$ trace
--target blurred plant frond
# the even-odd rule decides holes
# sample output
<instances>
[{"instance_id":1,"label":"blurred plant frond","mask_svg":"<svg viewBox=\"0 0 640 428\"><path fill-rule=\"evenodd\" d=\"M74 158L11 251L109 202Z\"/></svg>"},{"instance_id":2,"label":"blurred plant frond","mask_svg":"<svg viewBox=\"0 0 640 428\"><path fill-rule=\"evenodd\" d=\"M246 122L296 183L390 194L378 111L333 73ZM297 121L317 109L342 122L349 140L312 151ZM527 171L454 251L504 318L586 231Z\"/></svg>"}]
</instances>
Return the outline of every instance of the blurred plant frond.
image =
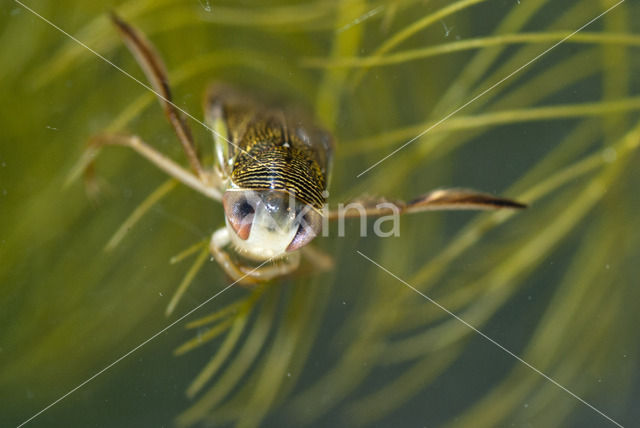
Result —
<instances>
[{"instance_id":1,"label":"blurred plant frond","mask_svg":"<svg viewBox=\"0 0 640 428\"><path fill-rule=\"evenodd\" d=\"M638 310L639 200L640 80L634 55L640 43L637 5L626 1L516 74L512 73L613 5L615 0L564 2L541 0L503 2L488 0L251 2L126 0L108 4L152 39L169 65L170 80L179 103L194 114L209 81L226 79L286 95L314 108L317 118L335 134L337 142L331 204L366 193L408 198L438 187L472 187L521 200L530 206L525 212L414 215L403 219L400 238L355 237L356 225L348 225L346 238L330 236L323 245L337 261L334 272L283 279L254 288L229 290L146 355L164 360L146 371L135 361L102 379L120 392L109 399L120 405L136 391L117 382L158 382L144 390L165 392L164 375L178 390L158 406L124 412L152 425L169 421L179 426L385 426L419 424L450 427L519 425L564 426L605 423L603 417L355 253L356 248L624 426L634 419L631 394L637 390ZM144 165L140 159L115 152L99 160L100 171L117 192L97 209L89 207L79 186L60 190L94 160L96 152L79 153L95 130L136 132L172 157L178 151L151 94L132 84L74 42L61 37L54 45L34 31L24 48L39 55L34 61L18 57L25 79L8 72L0 87L28 107L0 107L9 143L0 149L0 188L2 224L10 225L0 236L0 357L4 358L0 381L9 390L35 389L38 403L51 401L167 324L167 316L177 317L229 283L210 258L207 235L224 221L221 209ZM90 5L73 20L54 7L42 7L56 23L102 55L133 66L104 13ZM354 176L426 130L424 134L360 178ZM211 158L207 130L193 126L200 148ZM0 17L11 35L27 12ZM15 411L26 412L34 403L15 398ZM87 401L106 393L97 384ZM64 364L71 354L77 364Z\"/></svg>"}]
</instances>

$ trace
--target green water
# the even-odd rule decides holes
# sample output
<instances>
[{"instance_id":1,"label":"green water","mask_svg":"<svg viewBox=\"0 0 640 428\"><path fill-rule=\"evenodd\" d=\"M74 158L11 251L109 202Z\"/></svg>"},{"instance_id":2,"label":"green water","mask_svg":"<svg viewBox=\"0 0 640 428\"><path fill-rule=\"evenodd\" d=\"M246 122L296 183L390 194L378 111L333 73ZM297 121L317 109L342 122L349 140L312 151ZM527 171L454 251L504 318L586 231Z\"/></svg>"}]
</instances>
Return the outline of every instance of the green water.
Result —
<instances>
[{"instance_id":1,"label":"green water","mask_svg":"<svg viewBox=\"0 0 640 428\"><path fill-rule=\"evenodd\" d=\"M202 93L214 79L264 91L306 106L335 134L338 145L331 188L332 205L364 193L409 199L437 187L469 187L521 200L531 205L524 213L419 213L403 219L398 238L358 237L358 224L348 225L346 237L317 238L317 245L336 259L333 272L278 281L256 291L233 287L185 318L180 318L230 284L219 267L196 252L176 264L170 259L208 236L224 223L221 206L179 185L151 208L110 252L104 247L135 208L168 178L125 148L105 150L96 163L103 190L97 202L86 196L81 179L64 186L91 136L106 130L134 132L164 153L185 164L178 142L151 93L14 1L4 0L0 15L0 353L0 426L17 426L56 401L25 426L263 426L594 427L637 426L638 369L639 181L640 104L638 4L627 0L549 52L549 48L616 4L612 1L553 2L548 0L235 2L174 0L109 2L45 1L24 4L140 80L144 77L110 25L106 13L113 8L151 38L167 64L177 104L201 120ZM204 263L170 317L164 312L175 290L198 258ZM212 153L210 133L192 120L193 135L205 155ZM435 123L431 131L361 176L356 176ZM419 294L417 289L496 341L491 342ZM184 328L211 313L220 317L207 325ZM481 94L478 99L442 123L437 122ZM355 251L374 260L401 280L386 273ZM504 351L497 343L524 360L531 368Z\"/></svg>"}]
</instances>

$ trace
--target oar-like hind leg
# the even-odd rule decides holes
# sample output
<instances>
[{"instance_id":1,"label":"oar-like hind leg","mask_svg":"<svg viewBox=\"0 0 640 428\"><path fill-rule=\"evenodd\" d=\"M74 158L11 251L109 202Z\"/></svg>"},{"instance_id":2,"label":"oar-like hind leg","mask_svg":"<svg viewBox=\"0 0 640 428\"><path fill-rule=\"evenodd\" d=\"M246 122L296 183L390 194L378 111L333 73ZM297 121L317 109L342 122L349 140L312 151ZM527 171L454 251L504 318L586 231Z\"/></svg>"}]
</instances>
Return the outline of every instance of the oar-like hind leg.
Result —
<instances>
[{"instance_id":1,"label":"oar-like hind leg","mask_svg":"<svg viewBox=\"0 0 640 428\"><path fill-rule=\"evenodd\" d=\"M329 220L358 217L363 215L376 217L394 214L403 214L427 211L444 210L493 210L506 208L513 209L521 209L526 208L525 204L513 200L465 189L442 189L433 191L408 202L378 198L365 197L355 200L343 205L342 209L332 210L327 213Z\"/></svg>"},{"instance_id":2,"label":"oar-like hind leg","mask_svg":"<svg viewBox=\"0 0 640 428\"><path fill-rule=\"evenodd\" d=\"M191 131L182 113L173 103L171 90L165 65L154 47L144 34L128 24L114 13L111 13L111 20L118 30L125 44L133 55L145 74L161 105L169 122L172 126L183 148L192 170L203 182L206 178L196 148Z\"/></svg>"}]
</instances>

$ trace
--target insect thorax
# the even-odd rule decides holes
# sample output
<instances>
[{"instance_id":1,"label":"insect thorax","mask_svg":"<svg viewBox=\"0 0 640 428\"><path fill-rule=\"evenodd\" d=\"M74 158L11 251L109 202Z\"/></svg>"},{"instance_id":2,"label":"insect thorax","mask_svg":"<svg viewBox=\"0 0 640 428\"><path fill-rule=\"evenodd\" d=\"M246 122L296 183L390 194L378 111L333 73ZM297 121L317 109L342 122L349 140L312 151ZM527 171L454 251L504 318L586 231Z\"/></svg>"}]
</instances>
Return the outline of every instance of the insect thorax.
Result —
<instances>
[{"instance_id":1,"label":"insect thorax","mask_svg":"<svg viewBox=\"0 0 640 428\"><path fill-rule=\"evenodd\" d=\"M318 163L313 157L314 153L303 144L295 141L284 142L280 139L266 139L246 146L245 151L238 153L234 162L231 178L234 184L241 188L256 190L268 189L281 190L288 192L301 201L319 210L323 207L325 202L326 178Z\"/></svg>"}]
</instances>

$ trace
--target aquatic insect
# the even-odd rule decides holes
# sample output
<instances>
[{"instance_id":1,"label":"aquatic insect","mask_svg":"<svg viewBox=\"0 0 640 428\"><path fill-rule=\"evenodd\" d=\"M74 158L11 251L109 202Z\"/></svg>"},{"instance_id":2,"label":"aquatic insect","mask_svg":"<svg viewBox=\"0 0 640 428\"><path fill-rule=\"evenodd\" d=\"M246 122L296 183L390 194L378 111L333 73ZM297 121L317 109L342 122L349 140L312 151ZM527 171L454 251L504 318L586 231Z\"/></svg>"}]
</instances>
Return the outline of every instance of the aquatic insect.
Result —
<instances>
[{"instance_id":1,"label":"aquatic insect","mask_svg":"<svg viewBox=\"0 0 640 428\"><path fill-rule=\"evenodd\" d=\"M206 126L212 131L215 144L215 165L207 169L201 161L184 115L173 103L165 66L154 48L144 35L112 13L111 18L126 45L142 68L183 148L190 166L190 171L157 151L135 135L121 134L103 134L92 138L91 145L94 150L106 145L119 145L131 148L172 177L206 196L222 203L226 225L213 233L209 247L214 258L233 280L243 284L255 284L294 272L299 266L301 255L306 254L311 263L321 269L326 258L308 244L321 232L326 221L359 215L378 216L447 209L479 209L524 208L522 203L464 189L435 190L409 202L370 198L363 198L350 202L359 206L359 210L331 211L327 208L328 183L330 179L334 139L298 109L265 105L231 86L219 83L210 86L205 96L204 109Z\"/></svg>"}]
</instances>

